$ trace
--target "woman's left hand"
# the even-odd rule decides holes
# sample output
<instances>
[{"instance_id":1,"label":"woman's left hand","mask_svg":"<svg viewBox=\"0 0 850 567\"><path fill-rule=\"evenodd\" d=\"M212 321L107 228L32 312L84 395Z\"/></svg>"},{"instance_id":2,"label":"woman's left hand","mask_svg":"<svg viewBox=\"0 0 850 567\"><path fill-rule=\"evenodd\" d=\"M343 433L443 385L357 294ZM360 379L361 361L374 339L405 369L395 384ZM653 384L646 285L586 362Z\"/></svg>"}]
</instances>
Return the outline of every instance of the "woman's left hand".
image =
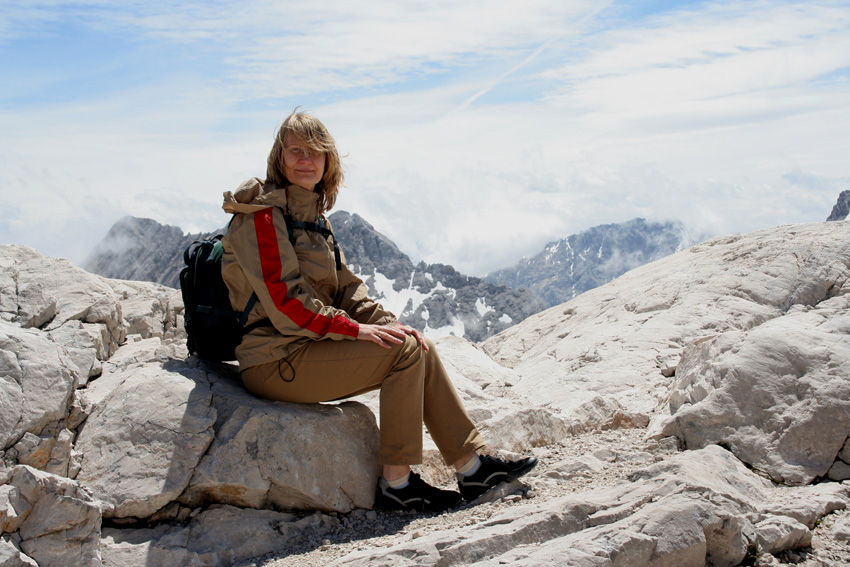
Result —
<instances>
[{"instance_id":1,"label":"woman's left hand","mask_svg":"<svg viewBox=\"0 0 850 567\"><path fill-rule=\"evenodd\" d=\"M413 336L426 352L430 349L429 348L424 336L420 331L414 328L397 322L394 326L404 331L408 335Z\"/></svg>"}]
</instances>

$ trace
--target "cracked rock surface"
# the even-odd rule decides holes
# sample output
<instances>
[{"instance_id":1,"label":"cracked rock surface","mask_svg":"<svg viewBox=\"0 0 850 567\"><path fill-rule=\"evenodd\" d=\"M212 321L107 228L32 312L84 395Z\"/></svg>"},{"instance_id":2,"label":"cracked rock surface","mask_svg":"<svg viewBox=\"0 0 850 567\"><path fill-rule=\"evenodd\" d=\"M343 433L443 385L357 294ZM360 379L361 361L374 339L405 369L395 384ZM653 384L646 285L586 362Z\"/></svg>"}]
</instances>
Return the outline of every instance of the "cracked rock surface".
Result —
<instances>
[{"instance_id":1,"label":"cracked rock surface","mask_svg":"<svg viewBox=\"0 0 850 567\"><path fill-rule=\"evenodd\" d=\"M436 347L492 452L504 456L534 453L542 462L531 474L444 515L375 512L370 510L377 473L377 401L374 395L335 404L295 405L261 401L244 392L232 365L209 365L187 356L179 291L161 285L101 278L22 246L0 246L0 565L218 566L419 565L786 565L829 566L850 564L847 505L850 500L850 292L850 224L840 221L787 226L712 240L643 267L522 322L478 345L456 337L439 340ZM452 486L453 475L426 438L425 463L417 469L431 483Z\"/></svg>"}]
</instances>

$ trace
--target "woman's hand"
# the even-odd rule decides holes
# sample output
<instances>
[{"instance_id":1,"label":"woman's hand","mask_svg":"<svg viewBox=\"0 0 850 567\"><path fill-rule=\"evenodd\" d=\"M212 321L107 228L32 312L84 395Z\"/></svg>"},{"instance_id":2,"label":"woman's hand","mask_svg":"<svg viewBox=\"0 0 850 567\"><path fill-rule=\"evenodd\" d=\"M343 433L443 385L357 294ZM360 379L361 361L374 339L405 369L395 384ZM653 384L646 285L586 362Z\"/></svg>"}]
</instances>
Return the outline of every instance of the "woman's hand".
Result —
<instances>
[{"instance_id":1,"label":"woman's hand","mask_svg":"<svg viewBox=\"0 0 850 567\"><path fill-rule=\"evenodd\" d=\"M379 325L363 324L359 325L359 330L357 340L365 340L373 342L384 348L390 349L394 345L403 343L406 335L413 336L426 352L430 350L424 336L421 332L411 327L397 323L387 325Z\"/></svg>"},{"instance_id":2,"label":"woman's hand","mask_svg":"<svg viewBox=\"0 0 850 567\"><path fill-rule=\"evenodd\" d=\"M403 330L405 334L413 336L421 346L426 352L429 350L428 344L426 343L424 335L418 330L412 327L398 323L394 323L394 328Z\"/></svg>"},{"instance_id":3,"label":"woman's hand","mask_svg":"<svg viewBox=\"0 0 850 567\"><path fill-rule=\"evenodd\" d=\"M394 345L403 343L407 333L398 326L386 325L360 324L357 340L364 340L373 342L384 348L389 349Z\"/></svg>"}]
</instances>

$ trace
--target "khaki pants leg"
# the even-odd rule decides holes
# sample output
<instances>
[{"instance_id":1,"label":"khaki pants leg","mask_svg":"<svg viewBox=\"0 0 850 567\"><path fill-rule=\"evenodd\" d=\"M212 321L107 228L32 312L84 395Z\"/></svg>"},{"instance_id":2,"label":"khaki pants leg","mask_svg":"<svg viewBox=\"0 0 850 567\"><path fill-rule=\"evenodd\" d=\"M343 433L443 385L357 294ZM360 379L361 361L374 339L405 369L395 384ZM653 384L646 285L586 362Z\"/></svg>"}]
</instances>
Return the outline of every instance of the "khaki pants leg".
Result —
<instances>
[{"instance_id":1,"label":"khaki pants leg","mask_svg":"<svg viewBox=\"0 0 850 567\"><path fill-rule=\"evenodd\" d=\"M241 375L247 389L259 397L287 402L310 403L337 400L380 388L380 463L386 465L406 465L422 463L422 426L424 422L447 463L451 464L467 454L483 447L484 441L471 421L432 344L426 353L413 337L408 336L403 344L386 349L367 341L314 341L302 347L287 359L245 369Z\"/></svg>"}]
</instances>

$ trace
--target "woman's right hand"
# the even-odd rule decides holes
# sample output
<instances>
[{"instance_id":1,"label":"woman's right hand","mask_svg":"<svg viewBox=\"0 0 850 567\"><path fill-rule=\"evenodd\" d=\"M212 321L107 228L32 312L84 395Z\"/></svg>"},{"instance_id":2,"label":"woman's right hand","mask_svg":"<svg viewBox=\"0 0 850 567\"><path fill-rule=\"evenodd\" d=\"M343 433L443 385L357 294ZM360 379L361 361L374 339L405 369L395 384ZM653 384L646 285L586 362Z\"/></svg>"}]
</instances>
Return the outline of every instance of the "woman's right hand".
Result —
<instances>
[{"instance_id":1,"label":"woman's right hand","mask_svg":"<svg viewBox=\"0 0 850 567\"><path fill-rule=\"evenodd\" d=\"M374 342L383 348L390 349L394 345L401 344L405 341L406 333L403 329L397 326L365 324L360 324L357 340L364 340Z\"/></svg>"}]
</instances>

